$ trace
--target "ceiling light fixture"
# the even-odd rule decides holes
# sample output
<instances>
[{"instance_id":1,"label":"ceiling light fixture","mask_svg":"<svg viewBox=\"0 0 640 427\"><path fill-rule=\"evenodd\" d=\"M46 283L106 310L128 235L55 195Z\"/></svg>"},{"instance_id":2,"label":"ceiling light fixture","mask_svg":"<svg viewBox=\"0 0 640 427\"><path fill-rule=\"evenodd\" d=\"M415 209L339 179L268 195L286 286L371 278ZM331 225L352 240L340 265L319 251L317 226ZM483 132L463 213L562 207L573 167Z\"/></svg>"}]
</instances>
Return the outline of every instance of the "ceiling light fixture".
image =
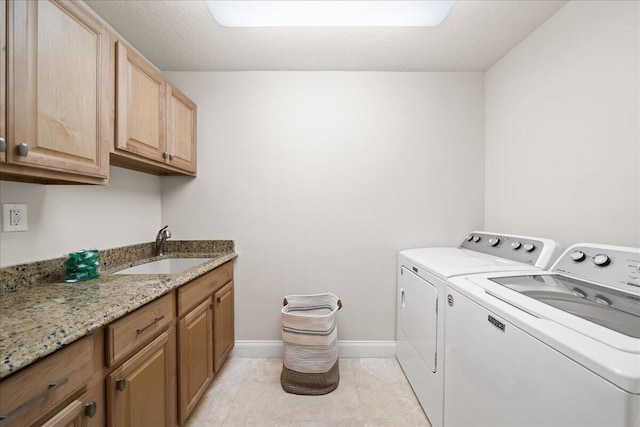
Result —
<instances>
[{"instance_id":1,"label":"ceiling light fixture","mask_svg":"<svg viewBox=\"0 0 640 427\"><path fill-rule=\"evenodd\" d=\"M316 26L320 27L351 26L391 26L426 27L438 25L443 21L453 6L454 0L410 1L246 1L224 1L210 0L206 3L217 22L226 27L251 27Z\"/></svg>"}]
</instances>

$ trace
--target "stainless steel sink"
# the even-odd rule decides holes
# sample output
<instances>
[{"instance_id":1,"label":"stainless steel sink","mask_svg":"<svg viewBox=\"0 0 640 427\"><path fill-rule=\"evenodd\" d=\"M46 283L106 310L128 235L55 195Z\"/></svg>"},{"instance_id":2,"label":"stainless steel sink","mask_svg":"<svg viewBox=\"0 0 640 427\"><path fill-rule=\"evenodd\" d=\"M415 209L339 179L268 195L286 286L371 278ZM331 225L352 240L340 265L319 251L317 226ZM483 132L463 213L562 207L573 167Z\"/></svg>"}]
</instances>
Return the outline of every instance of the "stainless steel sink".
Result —
<instances>
[{"instance_id":1,"label":"stainless steel sink","mask_svg":"<svg viewBox=\"0 0 640 427\"><path fill-rule=\"evenodd\" d=\"M191 268L212 260L211 258L166 258L161 260L150 262L121 270L114 273L115 274L179 274Z\"/></svg>"}]
</instances>

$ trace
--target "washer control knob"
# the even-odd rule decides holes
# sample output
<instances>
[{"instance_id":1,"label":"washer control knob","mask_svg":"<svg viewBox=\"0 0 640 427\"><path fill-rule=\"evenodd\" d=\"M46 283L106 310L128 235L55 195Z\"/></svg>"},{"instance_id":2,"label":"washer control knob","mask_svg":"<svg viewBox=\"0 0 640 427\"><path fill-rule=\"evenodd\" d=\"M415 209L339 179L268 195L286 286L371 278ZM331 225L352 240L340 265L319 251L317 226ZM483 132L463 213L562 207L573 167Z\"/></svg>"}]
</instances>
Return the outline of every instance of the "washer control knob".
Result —
<instances>
[{"instance_id":1,"label":"washer control knob","mask_svg":"<svg viewBox=\"0 0 640 427\"><path fill-rule=\"evenodd\" d=\"M536 246L535 245L531 243L528 243L523 246L524 250L528 252L533 252L536 248Z\"/></svg>"},{"instance_id":2,"label":"washer control knob","mask_svg":"<svg viewBox=\"0 0 640 427\"><path fill-rule=\"evenodd\" d=\"M581 262L585 260L586 259L586 255L584 252L580 251L575 251L570 254L570 258L574 261L577 262Z\"/></svg>"},{"instance_id":3,"label":"washer control knob","mask_svg":"<svg viewBox=\"0 0 640 427\"><path fill-rule=\"evenodd\" d=\"M466 238L467 241L471 241L473 239L473 235L467 235Z\"/></svg>"},{"instance_id":4,"label":"washer control knob","mask_svg":"<svg viewBox=\"0 0 640 427\"><path fill-rule=\"evenodd\" d=\"M494 237L489 240L489 243L490 245L495 247L496 246L500 243L500 238L498 237Z\"/></svg>"},{"instance_id":5,"label":"washer control knob","mask_svg":"<svg viewBox=\"0 0 640 427\"><path fill-rule=\"evenodd\" d=\"M581 298L587 298L587 294L585 292L578 288L573 288L571 292L572 294Z\"/></svg>"},{"instance_id":6,"label":"washer control knob","mask_svg":"<svg viewBox=\"0 0 640 427\"><path fill-rule=\"evenodd\" d=\"M480 236L473 236L473 241L477 243L478 242L482 239L481 238Z\"/></svg>"},{"instance_id":7,"label":"washer control knob","mask_svg":"<svg viewBox=\"0 0 640 427\"><path fill-rule=\"evenodd\" d=\"M593 257L593 263L598 266L603 267L609 265L611 260L610 260L609 256L608 256L604 254L598 254Z\"/></svg>"},{"instance_id":8,"label":"washer control knob","mask_svg":"<svg viewBox=\"0 0 640 427\"><path fill-rule=\"evenodd\" d=\"M514 250L518 250L520 249L522 245L521 242L513 242L511 245L511 246Z\"/></svg>"},{"instance_id":9,"label":"washer control knob","mask_svg":"<svg viewBox=\"0 0 640 427\"><path fill-rule=\"evenodd\" d=\"M612 302L607 298L601 295L597 295L594 297L594 301L599 304L607 306L611 306Z\"/></svg>"}]
</instances>

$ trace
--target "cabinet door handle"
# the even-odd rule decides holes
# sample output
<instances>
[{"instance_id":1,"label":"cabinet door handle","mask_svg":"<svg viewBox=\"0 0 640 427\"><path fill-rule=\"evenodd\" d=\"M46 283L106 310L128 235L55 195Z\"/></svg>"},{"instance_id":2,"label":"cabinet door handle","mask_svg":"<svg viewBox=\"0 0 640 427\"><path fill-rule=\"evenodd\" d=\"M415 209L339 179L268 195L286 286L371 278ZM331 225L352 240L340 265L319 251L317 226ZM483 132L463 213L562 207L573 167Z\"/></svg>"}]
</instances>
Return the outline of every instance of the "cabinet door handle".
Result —
<instances>
[{"instance_id":1,"label":"cabinet door handle","mask_svg":"<svg viewBox=\"0 0 640 427\"><path fill-rule=\"evenodd\" d=\"M213 309L214 307L214 306L212 302L209 306L209 309Z\"/></svg>"},{"instance_id":2,"label":"cabinet door handle","mask_svg":"<svg viewBox=\"0 0 640 427\"><path fill-rule=\"evenodd\" d=\"M0 152L6 152L6 141L4 137L0 137Z\"/></svg>"},{"instance_id":3,"label":"cabinet door handle","mask_svg":"<svg viewBox=\"0 0 640 427\"><path fill-rule=\"evenodd\" d=\"M27 143L23 142L17 146L18 155L23 157L27 157L29 150Z\"/></svg>"},{"instance_id":4,"label":"cabinet door handle","mask_svg":"<svg viewBox=\"0 0 640 427\"><path fill-rule=\"evenodd\" d=\"M169 158L169 153L165 151L164 153L163 151L162 157L165 159Z\"/></svg>"},{"instance_id":5,"label":"cabinet door handle","mask_svg":"<svg viewBox=\"0 0 640 427\"><path fill-rule=\"evenodd\" d=\"M174 157L174 156L171 152L169 155L169 160L172 161Z\"/></svg>"},{"instance_id":6,"label":"cabinet door handle","mask_svg":"<svg viewBox=\"0 0 640 427\"><path fill-rule=\"evenodd\" d=\"M405 291L402 287L401 289L401 308L404 308L405 306Z\"/></svg>"},{"instance_id":7,"label":"cabinet door handle","mask_svg":"<svg viewBox=\"0 0 640 427\"><path fill-rule=\"evenodd\" d=\"M216 300L219 305L221 302L221 297L217 297L217 300Z\"/></svg>"},{"instance_id":8,"label":"cabinet door handle","mask_svg":"<svg viewBox=\"0 0 640 427\"><path fill-rule=\"evenodd\" d=\"M136 332L138 335L142 333L149 328L153 326L160 321L165 318L164 314L160 316L155 318L151 323L141 328L136 329Z\"/></svg>"},{"instance_id":9,"label":"cabinet door handle","mask_svg":"<svg viewBox=\"0 0 640 427\"><path fill-rule=\"evenodd\" d=\"M120 391L124 391L126 386L126 378L122 377L124 378L120 378L116 379L116 389Z\"/></svg>"},{"instance_id":10,"label":"cabinet door handle","mask_svg":"<svg viewBox=\"0 0 640 427\"><path fill-rule=\"evenodd\" d=\"M36 396L27 402L11 413L5 416L0 416L0 426L4 425L13 419L17 417L34 405L46 397L52 392L56 390L69 382L69 378L67 376L61 380L55 383L49 384L47 390L40 394Z\"/></svg>"},{"instance_id":11,"label":"cabinet door handle","mask_svg":"<svg viewBox=\"0 0 640 427\"><path fill-rule=\"evenodd\" d=\"M84 413L85 416L91 417L95 416L95 415L97 411L97 404L94 400L92 402L85 404Z\"/></svg>"}]
</instances>

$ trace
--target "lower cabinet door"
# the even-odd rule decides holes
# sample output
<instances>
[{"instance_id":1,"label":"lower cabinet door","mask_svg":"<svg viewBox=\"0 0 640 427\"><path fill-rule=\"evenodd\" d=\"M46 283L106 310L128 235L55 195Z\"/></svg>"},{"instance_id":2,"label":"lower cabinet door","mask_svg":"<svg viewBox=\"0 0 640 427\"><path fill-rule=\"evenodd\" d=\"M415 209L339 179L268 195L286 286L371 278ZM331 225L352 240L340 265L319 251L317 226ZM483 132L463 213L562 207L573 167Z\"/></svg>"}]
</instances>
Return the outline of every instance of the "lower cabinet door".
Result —
<instances>
[{"instance_id":1,"label":"lower cabinet door","mask_svg":"<svg viewBox=\"0 0 640 427\"><path fill-rule=\"evenodd\" d=\"M227 356L233 347L235 342L234 327L234 304L233 281L231 281L214 294L214 368L217 373Z\"/></svg>"},{"instance_id":2,"label":"lower cabinet door","mask_svg":"<svg viewBox=\"0 0 640 427\"><path fill-rule=\"evenodd\" d=\"M178 323L178 366L179 388L179 423L183 424L213 379L213 305L210 298L185 315Z\"/></svg>"},{"instance_id":3,"label":"lower cabinet door","mask_svg":"<svg viewBox=\"0 0 640 427\"><path fill-rule=\"evenodd\" d=\"M42 427L87 427L87 418L84 413L85 411L84 403L79 400L75 400L42 425Z\"/></svg>"},{"instance_id":4,"label":"lower cabinet door","mask_svg":"<svg viewBox=\"0 0 640 427\"><path fill-rule=\"evenodd\" d=\"M112 372L107 378L108 425L112 427L151 427L174 426L176 422L175 408L176 404L175 371L175 334L174 329L170 328L129 359L121 366Z\"/></svg>"}]
</instances>

